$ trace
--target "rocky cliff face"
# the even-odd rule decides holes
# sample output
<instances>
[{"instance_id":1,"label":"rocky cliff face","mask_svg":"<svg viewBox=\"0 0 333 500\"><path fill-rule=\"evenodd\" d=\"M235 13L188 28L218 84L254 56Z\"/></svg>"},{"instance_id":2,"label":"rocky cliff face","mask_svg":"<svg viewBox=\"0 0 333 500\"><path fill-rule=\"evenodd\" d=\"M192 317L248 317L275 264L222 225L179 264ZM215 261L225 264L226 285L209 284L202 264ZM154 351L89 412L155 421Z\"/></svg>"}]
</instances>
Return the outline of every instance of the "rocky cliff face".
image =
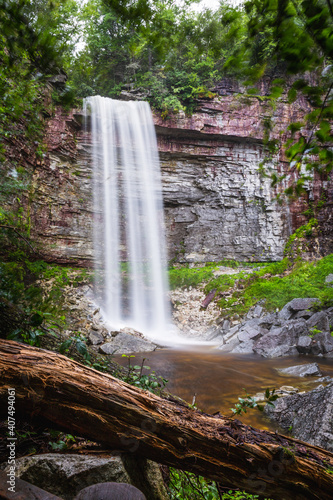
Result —
<instances>
[{"instance_id":1,"label":"rocky cliff face","mask_svg":"<svg viewBox=\"0 0 333 500\"><path fill-rule=\"evenodd\" d=\"M279 205L275 199L277 193L270 185L270 181L264 174L262 163L267 154L263 144L265 126L274 125L272 138L285 138L288 122L299 120L309 107L304 99L291 105L282 99L275 109L266 97L256 98L230 93L210 101L202 101L197 112L191 118L181 114L163 120L158 114L154 116L161 162L169 257L182 262L218 261L224 258L248 261L278 260L282 258L284 245L289 235L307 220L301 213L306 207L305 200ZM92 258L92 229L93 225L91 148L89 130L83 130L81 113L63 114L59 109L54 118L49 120L46 140L49 152L48 158L35 170L32 188L29 198L33 237L42 244L44 257L57 262L90 265ZM324 230L319 247L319 253L327 254L332 240L331 207L333 200L332 182L317 177L308 187L308 198L319 199L325 191L326 203L322 212L322 226ZM267 170L281 174L287 172L287 164L281 151L264 166ZM294 173L289 173L284 185L278 187L281 191Z\"/></svg>"}]
</instances>

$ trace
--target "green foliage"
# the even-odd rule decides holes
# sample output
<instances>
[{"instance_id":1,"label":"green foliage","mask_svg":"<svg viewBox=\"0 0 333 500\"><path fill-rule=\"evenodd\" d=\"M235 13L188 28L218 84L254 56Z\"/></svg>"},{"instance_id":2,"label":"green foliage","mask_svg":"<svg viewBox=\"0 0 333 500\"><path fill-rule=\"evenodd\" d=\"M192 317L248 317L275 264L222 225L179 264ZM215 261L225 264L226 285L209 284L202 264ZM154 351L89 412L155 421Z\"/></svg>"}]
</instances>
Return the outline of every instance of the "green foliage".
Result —
<instances>
[{"instance_id":1,"label":"green foliage","mask_svg":"<svg viewBox=\"0 0 333 500\"><path fill-rule=\"evenodd\" d=\"M233 312L243 313L260 300L264 300L266 309L271 310L280 309L288 302L294 298L304 298L308 297L319 298L322 302L333 299L333 292L332 287L325 283L325 277L333 271L333 255L330 255L314 263L305 262L296 264L293 268L289 268L289 273L285 275L276 275L286 270L290 264L287 258L279 263L270 265L248 277L246 281L244 290L235 292L232 298L228 301L226 300L220 301L220 307L230 307ZM279 272L276 271L280 268Z\"/></svg>"},{"instance_id":2,"label":"green foliage","mask_svg":"<svg viewBox=\"0 0 333 500\"><path fill-rule=\"evenodd\" d=\"M79 332L75 332L75 333L59 345L59 352L69 357L72 357L74 353L78 353L82 357L86 364L90 364L90 360L91 358L89 353L87 349L86 339L84 335Z\"/></svg>"},{"instance_id":3,"label":"green foliage","mask_svg":"<svg viewBox=\"0 0 333 500\"><path fill-rule=\"evenodd\" d=\"M321 333L321 330L320 330L316 328L311 328L310 331L309 336L312 338L319 333Z\"/></svg>"},{"instance_id":4,"label":"green foliage","mask_svg":"<svg viewBox=\"0 0 333 500\"><path fill-rule=\"evenodd\" d=\"M241 11L236 15L234 9L222 5L215 13L209 9L197 14L189 8L194 0L188 0L182 4L178 2L153 0L149 2L119 2L111 0L89 0L81 10L81 18L85 26L85 47L76 57L70 69L71 84L81 97L99 93L110 97L117 96L122 89L138 89L153 107L161 111L163 119L173 112L183 110L192 114L200 98L211 98L215 95L212 90L217 82L221 79L223 62L235 51L240 39L245 39L246 31Z\"/></svg>"},{"instance_id":5,"label":"green foliage","mask_svg":"<svg viewBox=\"0 0 333 500\"><path fill-rule=\"evenodd\" d=\"M46 333L46 325L49 333L54 334L53 329L59 331L65 327L65 315L63 309L63 287L70 284L76 287L90 279L86 270L75 270L55 265L50 265L41 260L32 262L26 259L23 252L16 252L17 261L11 262L0 262L0 300L4 300L17 308L21 315L20 327L14 326L12 330L7 332L7 338L23 341L31 345L40 346L40 337ZM41 287L40 279L48 283L47 291Z\"/></svg>"},{"instance_id":6,"label":"green foliage","mask_svg":"<svg viewBox=\"0 0 333 500\"><path fill-rule=\"evenodd\" d=\"M238 490L223 492L217 483L191 473L170 468L170 474L168 487L171 499L198 500L255 500L259 499L259 495L254 495Z\"/></svg>"},{"instance_id":7,"label":"green foliage","mask_svg":"<svg viewBox=\"0 0 333 500\"><path fill-rule=\"evenodd\" d=\"M306 238L311 238L315 229L318 224L318 220L314 218L311 218L308 223L302 226L295 231L289 238L285 246L284 253L288 258L293 259L301 257L302 250L304 250L303 246L303 240Z\"/></svg>"},{"instance_id":8,"label":"green foliage","mask_svg":"<svg viewBox=\"0 0 333 500\"><path fill-rule=\"evenodd\" d=\"M333 137L330 124L333 116L333 104L332 97L333 75L331 62L333 54L332 41L333 11L330 2L322 2L315 0L281 0L274 2L267 0L250 0L245 3L245 9L248 19L248 38L231 58L229 64L240 67L242 74L247 76L251 85L264 76L273 79L270 96L275 101L288 86L288 99L291 104L300 96L305 97L309 104L309 111L301 122L297 122L289 124L290 138L285 144L285 153L290 163L290 170L297 173L296 181L287 188L286 196L300 196L304 191L304 183L315 170L326 176L333 168L333 154L331 148ZM298 75L291 80L287 76ZM275 74L279 76L278 81L274 78ZM266 139L269 143L270 138L268 133Z\"/></svg>"},{"instance_id":9,"label":"green foliage","mask_svg":"<svg viewBox=\"0 0 333 500\"><path fill-rule=\"evenodd\" d=\"M235 404L235 408L230 408L234 415L242 415L243 413L247 413L247 410L256 408L260 411L264 411L264 406L267 404L271 406L275 406L273 402L277 400L279 397L275 392L274 388L271 392L268 387L265 391L265 399L264 403L258 404L255 399L248 394L244 388L246 394L245 398L238 397L239 403Z\"/></svg>"},{"instance_id":10,"label":"green foliage","mask_svg":"<svg viewBox=\"0 0 333 500\"><path fill-rule=\"evenodd\" d=\"M49 431L50 437L53 439L48 443L52 450L53 451L63 451L68 449L69 445L76 442L76 438L72 435L70 434L66 434L60 431L59 431L51 429Z\"/></svg>"},{"instance_id":11,"label":"green foliage","mask_svg":"<svg viewBox=\"0 0 333 500\"><path fill-rule=\"evenodd\" d=\"M287 257L279 262L261 264L258 270L258 263L252 263L255 268L253 272L249 273L242 272L230 275L213 276L213 271L218 264L210 264L205 267L197 269L193 268L174 268L169 271L172 288L190 286L196 286L205 283L205 294L216 288L217 303L223 316L244 315L252 307L259 302L263 304L267 310L271 311L282 308L285 304L294 298L302 298L311 297L320 299L320 304L317 308L333 306L333 289L325 280L327 276L333 272L333 254L312 263L297 260L294 264ZM225 298L223 292L229 292L229 297ZM305 234L308 229L304 228L300 231Z\"/></svg>"},{"instance_id":12,"label":"green foliage","mask_svg":"<svg viewBox=\"0 0 333 500\"><path fill-rule=\"evenodd\" d=\"M175 268L171 268L169 271L169 283L172 290L176 288L182 288L191 286L195 287L202 283L202 282L207 281L213 277L213 269L210 267L195 268L183 267L180 268L179 267Z\"/></svg>"},{"instance_id":13,"label":"green foliage","mask_svg":"<svg viewBox=\"0 0 333 500\"><path fill-rule=\"evenodd\" d=\"M145 359L144 357L142 361L141 366L131 364L131 360L136 357L133 355L128 355L124 354L121 356L128 360L128 364L127 371L126 375L120 377L121 379L130 384L150 391L155 393L160 394L167 384L168 380L160 376L156 375L155 371L149 371L152 369L148 366L144 365ZM145 369L149 373L144 373Z\"/></svg>"}]
</instances>

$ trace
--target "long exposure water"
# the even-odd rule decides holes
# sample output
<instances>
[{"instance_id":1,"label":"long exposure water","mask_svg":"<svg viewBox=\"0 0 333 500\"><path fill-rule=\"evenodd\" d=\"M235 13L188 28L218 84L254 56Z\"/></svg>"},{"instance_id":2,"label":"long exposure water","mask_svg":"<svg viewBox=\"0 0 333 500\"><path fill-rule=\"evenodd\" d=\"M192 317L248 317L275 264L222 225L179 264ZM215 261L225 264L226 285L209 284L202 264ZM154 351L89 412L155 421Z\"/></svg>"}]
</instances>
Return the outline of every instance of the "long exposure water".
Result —
<instances>
[{"instance_id":1,"label":"long exposure water","mask_svg":"<svg viewBox=\"0 0 333 500\"><path fill-rule=\"evenodd\" d=\"M277 369L301 364L317 362L324 376L329 375L333 378L333 359L304 356L284 358L266 359L257 355L239 355L222 353L216 349L195 346L190 349L164 349L135 356L130 362L134 365L140 365L142 358L146 358L144 364L147 365L158 374L168 379L167 390L173 394L184 399L191 404L195 395L195 403L199 409L208 413L219 412L227 417L232 415L231 408L235 407L239 397L245 397L244 389L252 396L259 392L263 392L266 388L277 389L283 386L292 386L302 390L309 391L319 384L318 377L308 377L302 378L283 375ZM276 429L276 425L269 421L267 417L258 410L251 409L245 414L238 418L245 423L260 428ZM128 364L126 359L116 356L116 360L125 366Z\"/></svg>"},{"instance_id":2,"label":"long exposure water","mask_svg":"<svg viewBox=\"0 0 333 500\"><path fill-rule=\"evenodd\" d=\"M161 187L160 170L155 132L149 104L145 102L126 102L93 95L85 100L86 117L90 117L92 134L94 182L94 241L97 299L104 316L112 328L130 326L151 336L162 339L171 324L171 318L167 298L166 258Z\"/></svg>"}]
</instances>

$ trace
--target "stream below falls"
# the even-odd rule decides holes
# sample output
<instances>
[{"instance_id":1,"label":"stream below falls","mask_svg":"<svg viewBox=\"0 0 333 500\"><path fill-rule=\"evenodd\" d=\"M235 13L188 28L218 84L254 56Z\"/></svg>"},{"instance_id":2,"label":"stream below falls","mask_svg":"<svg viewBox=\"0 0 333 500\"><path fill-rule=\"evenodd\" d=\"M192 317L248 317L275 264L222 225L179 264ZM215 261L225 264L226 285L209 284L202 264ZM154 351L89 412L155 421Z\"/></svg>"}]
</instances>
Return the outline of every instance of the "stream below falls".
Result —
<instances>
[{"instance_id":1,"label":"stream below falls","mask_svg":"<svg viewBox=\"0 0 333 500\"><path fill-rule=\"evenodd\" d=\"M319 366L323 376L333 376L333 359L328 359L306 356L268 359L255 355L239 355L222 353L212 348L194 347L185 349L162 349L142 355L137 353L131 360L131 365L141 365L142 359L146 358L144 364L155 370L156 374L168 379L167 391L191 403L195 394L196 396L195 403L198 409L208 413L219 412L224 415L231 416L230 408L234 407L238 401L238 397L245 397L245 390L252 396L259 392L264 392L266 388L273 389L279 389L282 385L292 386L302 391L312 390L320 384L319 377L299 377L283 375L276 369L316 362ZM257 409L249 409L246 414L236 417L244 423L263 429L276 430L277 426ZM124 366L128 365L128 359L115 356L116 361Z\"/></svg>"}]
</instances>

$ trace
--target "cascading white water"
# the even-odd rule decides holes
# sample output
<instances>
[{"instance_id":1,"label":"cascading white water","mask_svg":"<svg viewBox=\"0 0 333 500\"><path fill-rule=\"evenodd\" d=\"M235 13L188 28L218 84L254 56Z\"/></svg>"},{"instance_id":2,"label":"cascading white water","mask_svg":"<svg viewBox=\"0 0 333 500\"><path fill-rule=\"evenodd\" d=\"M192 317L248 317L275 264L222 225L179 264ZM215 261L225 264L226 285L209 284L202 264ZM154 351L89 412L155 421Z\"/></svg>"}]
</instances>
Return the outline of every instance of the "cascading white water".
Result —
<instances>
[{"instance_id":1,"label":"cascading white water","mask_svg":"<svg viewBox=\"0 0 333 500\"><path fill-rule=\"evenodd\" d=\"M161 338L172 322L167 299L168 285L166 275L166 251L164 231L160 170L155 131L149 104L145 102L125 102L97 96L85 99L86 118L90 115L93 147L94 190L94 247L97 279L96 288L100 291L97 300L108 323L115 328L126 325L134 328L156 338Z\"/></svg>"}]
</instances>

